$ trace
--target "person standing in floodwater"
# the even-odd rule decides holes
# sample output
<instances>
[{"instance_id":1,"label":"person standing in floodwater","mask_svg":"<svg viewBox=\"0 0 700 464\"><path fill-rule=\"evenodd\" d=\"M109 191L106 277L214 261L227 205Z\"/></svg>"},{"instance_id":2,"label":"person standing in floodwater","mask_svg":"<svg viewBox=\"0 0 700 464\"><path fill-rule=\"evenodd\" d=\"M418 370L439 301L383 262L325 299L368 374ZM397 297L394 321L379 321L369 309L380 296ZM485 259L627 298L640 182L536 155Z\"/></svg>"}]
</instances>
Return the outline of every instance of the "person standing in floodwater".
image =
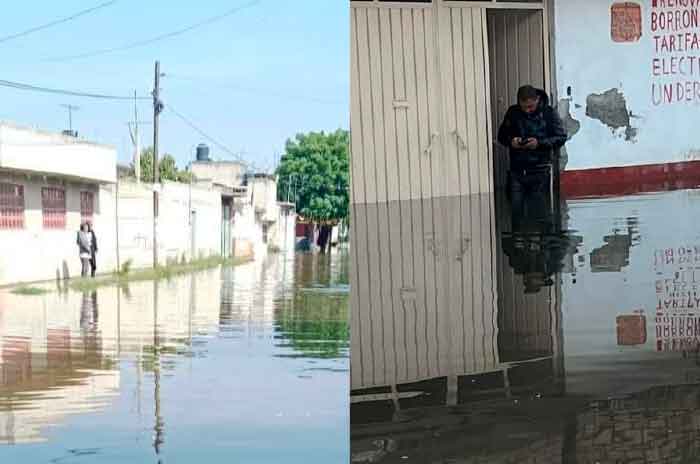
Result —
<instances>
[{"instance_id":1,"label":"person standing in floodwater","mask_svg":"<svg viewBox=\"0 0 700 464\"><path fill-rule=\"evenodd\" d=\"M498 132L498 141L504 146L509 148L510 167L509 178L509 188L514 209L521 207L524 194L542 193L551 180L549 176L555 174L551 171L557 168L554 157L555 151L563 146L567 139L567 134L560 117L556 110L551 107L546 93L529 85L525 85L518 90L517 95L518 103L508 108ZM548 170L542 169L548 166L552 169Z\"/></svg>"},{"instance_id":2,"label":"person standing in floodwater","mask_svg":"<svg viewBox=\"0 0 700 464\"><path fill-rule=\"evenodd\" d=\"M90 266L90 262L92 254L92 236L89 231L87 223L83 223L77 236L77 243L79 250L79 255L81 262L81 277L87 277Z\"/></svg>"},{"instance_id":3,"label":"person standing in floodwater","mask_svg":"<svg viewBox=\"0 0 700 464\"><path fill-rule=\"evenodd\" d=\"M89 233L91 237L91 252L90 261L91 275L94 279L96 272L96 254L98 250L97 243L96 235L93 227L91 222L87 223Z\"/></svg>"}]
</instances>

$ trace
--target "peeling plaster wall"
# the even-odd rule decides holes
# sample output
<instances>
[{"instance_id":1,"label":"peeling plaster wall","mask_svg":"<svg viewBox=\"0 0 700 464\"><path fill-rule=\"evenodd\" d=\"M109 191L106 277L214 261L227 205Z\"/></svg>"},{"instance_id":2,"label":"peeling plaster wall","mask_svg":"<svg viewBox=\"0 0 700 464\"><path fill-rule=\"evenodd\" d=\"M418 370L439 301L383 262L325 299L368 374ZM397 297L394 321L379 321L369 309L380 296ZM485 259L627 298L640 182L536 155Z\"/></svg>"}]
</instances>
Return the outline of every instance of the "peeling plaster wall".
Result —
<instances>
[{"instance_id":1,"label":"peeling plaster wall","mask_svg":"<svg viewBox=\"0 0 700 464\"><path fill-rule=\"evenodd\" d=\"M654 83L675 83L690 80L700 81L700 72L693 76L653 77L653 59L663 57L700 56L700 50L670 53L657 53L651 25L652 0L640 0L634 3L641 5L641 39L630 42L614 42L611 33L611 6L617 2L610 0L555 0L555 55L558 96L569 101L566 106L559 105L564 119L573 119L581 125L566 145L566 170L676 162L700 159L700 140L697 136L697 116L700 109L700 94L694 100L657 105L653 103L652 87ZM626 108L628 115L620 115L622 105Z\"/></svg>"}]
</instances>

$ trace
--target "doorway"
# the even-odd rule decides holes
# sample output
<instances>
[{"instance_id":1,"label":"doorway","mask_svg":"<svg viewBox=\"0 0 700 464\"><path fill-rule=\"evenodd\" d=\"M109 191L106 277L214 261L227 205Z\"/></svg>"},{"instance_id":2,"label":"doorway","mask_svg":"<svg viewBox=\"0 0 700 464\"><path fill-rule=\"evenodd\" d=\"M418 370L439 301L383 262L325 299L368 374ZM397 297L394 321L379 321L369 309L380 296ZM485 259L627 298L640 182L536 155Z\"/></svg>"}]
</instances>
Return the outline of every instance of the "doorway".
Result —
<instances>
[{"instance_id":1,"label":"doorway","mask_svg":"<svg viewBox=\"0 0 700 464\"><path fill-rule=\"evenodd\" d=\"M524 239L522 235L516 232L508 200L504 198L509 168L508 149L500 145L496 139L499 127L508 108L516 103L518 87L528 84L545 91L550 97L550 105L556 105L551 99L547 63L548 57L543 10L488 9L487 15L491 122L493 130L493 172L496 197L497 233L496 244L498 287L499 295L503 295L498 304L499 350L499 359L505 362L512 362L531 357L543 357L557 354L556 337L560 299L555 287L545 287L538 292L528 294L524 276L516 272L511 262L514 258L508 256L504 251L505 244ZM533 230L524 242L539 237ZM543 231L542 240L548 235ZM558 170L555 164L553 175Z\"/></svg>"},{"instance_id":2,"label":"doorway","mask_svg":"<svg viewBox=\"0 0 700 464\"><path fill-rule=\"evenodd\" d=\"M487 13L488 40L489 44L491 114L493 131L494 179L496 189L505 187L508 171L508 150L497 142L496 138L498 129L509 106L515 104L517 91L520 86L529 84L550 93L547 83L545 62L546 48L544 32L544 19L543 10L527 10L489 9Z\"/></svg>"}]
</instances>

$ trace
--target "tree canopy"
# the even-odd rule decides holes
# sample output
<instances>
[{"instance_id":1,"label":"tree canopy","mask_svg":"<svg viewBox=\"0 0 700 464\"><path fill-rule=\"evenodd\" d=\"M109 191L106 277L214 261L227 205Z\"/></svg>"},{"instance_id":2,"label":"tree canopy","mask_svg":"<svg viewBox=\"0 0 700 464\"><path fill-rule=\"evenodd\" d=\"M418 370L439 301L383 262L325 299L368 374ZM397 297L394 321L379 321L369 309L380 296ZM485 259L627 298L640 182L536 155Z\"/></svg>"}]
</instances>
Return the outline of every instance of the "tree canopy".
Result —
<instances>
[{"instance_id":1,"label":"tree canopy","mask_svg":"<svg viewBox=\"0 0 700 464\"><path fill-rule=\"evenodd\" d=\"M159 170L160 180L165 180L189 183L191 178L191 173L185 170L178 169L175 159L172 155L165 153L159 159ZM154 181L153 172L153 148L149 147L142 150L140 159L141 175L141 180L149 183Z\"/></svg>"},{"instance_id":2,"label":"tree canopy","mask_svg":"<svg viewBox=\"0 0 700 464\"><path fill-rule=\"evenodd\" d=\"M332 133L314 132L299 134L293 139L287 141L284 154L277 170L279 199L284 202L288 199L296 204L297 212L303 217L318 222L337 222L348 217L349 193L349 164L348 157L349 135L348 131L340 129Z\"/></svg>"}]
</instances>

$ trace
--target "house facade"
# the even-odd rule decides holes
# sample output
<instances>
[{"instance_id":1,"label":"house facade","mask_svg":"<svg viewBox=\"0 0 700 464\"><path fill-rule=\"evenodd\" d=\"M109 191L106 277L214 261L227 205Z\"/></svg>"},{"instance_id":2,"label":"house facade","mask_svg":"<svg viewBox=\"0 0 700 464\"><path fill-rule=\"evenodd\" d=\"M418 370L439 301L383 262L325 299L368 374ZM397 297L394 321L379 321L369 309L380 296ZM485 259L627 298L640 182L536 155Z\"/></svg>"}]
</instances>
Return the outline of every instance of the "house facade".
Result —
<instances>
[{"instance_id":1,"label":"house facade","mask_svg":"<svg viewBox=\"0 0 700 464\"><path fill-rule=\"evenodd\" d=\"M246 176L241 163L197 161L191 170L198 179L190 184L165 181L153 186L130 178L129 168L117 167L115 148L83 140L71 135L58 134L8 123L0 123L0 235L2 239L0 258L0 286L55 279L62 280L79 276L81 268L76 241L80 223L92 222L98 240L97 273L113 272L128 263L133 268L153 266L153 246L157 244L158 264L163 265L214 256L263 258L269 250L292 251L296 214L294 205L276 202L276 180L274 176L258 175ZM159 191L158 220L153 217L153 189Z\"/></svg>"},{"instance_id":2,"label":"house facade","mask_svg":"<svg viewBox=\"0 0 700 464\"><path fill-rule=\"evenodd\" d=\"M612 0L473 1L457 0L419 0L411 1L351 0L351 102L353 198L360 203L411 198L427 198L493 190L503 186L507 175L507 151L495 142L495 134L507 108L515 102L518 87L528 83L545 90L562 117L569 137L559 162L562 187L568 195L586 195L592 184L603 185L604 193L614 193L632 183L648 190L695 180L700 172L700 145L693 135L694 114L700 101L700 6L697 2L653 0L622 1Z\"/></svg>"},{"instance_id":3,"label":"house facade","mask_svg":"<svg viewBox=\"0 0 700 464\"><path fill-rule=\"evenodd\" d=\"M80 276L80 264L75 237L82 221L93 222L99 241L100 264L106 268L113 268L116 261L116 251L114 247L100 245L114 242L115 219L116 150L112 147L79 140L73 137L51 133L7 123L0 123L0 229L3 251L0 255L0 285L16 282Z\"/></svg>"},{"instance_id":4,"label":"house facade","mask_svg":"<svg viewBox=\"0 0 700 464\"><path fill-rule=\"evenodd\" d=\"M294 251L293 239L296 222L296 213L294 205L277 201L277 179L275 175L247 172L245 164L235 161L214 161L207 159L200 159L191 164L191 170L198 185L207 185L221 195L222 213L221 240L224 255L258 257L265 257L270 249L289 252Z\"/></svg>"}]
</instances>

